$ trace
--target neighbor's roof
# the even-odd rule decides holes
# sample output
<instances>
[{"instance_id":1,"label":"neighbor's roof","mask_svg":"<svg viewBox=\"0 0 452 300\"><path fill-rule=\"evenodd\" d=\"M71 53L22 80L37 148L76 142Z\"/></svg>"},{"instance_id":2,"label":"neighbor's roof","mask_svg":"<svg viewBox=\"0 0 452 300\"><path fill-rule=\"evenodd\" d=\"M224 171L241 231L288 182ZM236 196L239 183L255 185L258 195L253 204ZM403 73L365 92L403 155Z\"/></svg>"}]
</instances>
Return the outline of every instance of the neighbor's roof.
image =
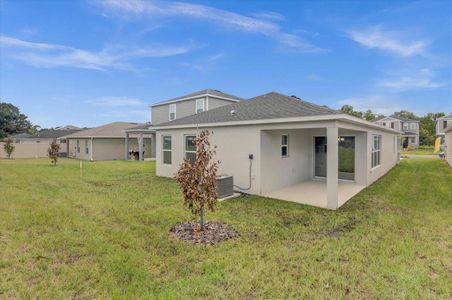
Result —
<instances>
[{"instance_id":1,"label":"neighbor's roof","mask_svg":"<svg viewBox=\"0 0 452 300\"><path fill-rule=\"evenodd\" d=\"M389 116L392 118L394 118L402 121L403 122L420 122L417 120L415 120L402 117L397 116L393 114L394 115Z\"/></svg>"},{"instance_id":2,"label":"neighbor's roof","mask_svg":"<svg viewBox=\"0 0 452 300\"><path fill-rule=\"evenodd\" d=\"M206 89L199 91L182 96L163 101L150 105L153 106L157 106L175 102L177 102L203 96L209 96L221 98L225 98L230 100L236 102L243 100L242 98L213 89Z\"/></svg>"},{"instance_id":3,"label":"neighbor's roof","mask_svg":"<svg viewBox=\"0 0 452 300\"><path fill-rule=\"evenodd\" d=\"M437 118L437 120L440 119L448 119L452 118L452 112L451 114L441 117Z\"/></svg>"},{"instance_id":4,"label":"neighbor's roof","mask_svg":"<svg viewBox=\"0 0 452 300\"><path fill-rule=\"evenodd\" d=\"M342 112L323 106L318 105L307 102L293 96L289 96L273 92L269 93L236 103L216 108L208 111L193 115L160 124L157 127L194 124L200 124L226 122L257 120L285 118L338 114L342 114Z\"/></svg>"},{"instance_id":5,"label":"neighbor's roof","mask_svg":"<svg viewBox=\"0 0 452 300\"><path fill-rule=\"evenodd\" d=\"M73 134L67 136L67 138L83 138L100 137L123 138L125 137L125 130L134 127L144 124L137 123L123 122L115 122L112 123L93 128L80 131Z\"/></svg>"},{"instance_id":6,"label":"neighbor's roof","mask_svg":"<svg viewBox=\"0 0 452 300\"><path fill-rule=\"evenodd\" d=\"M23 133L15 135L12 137L17 139L19 138L23 139L24 138L30 138L35 139L39 138L46 139L53 139L58 138L69 135L75 133L81 130L76 129L78 130L71 129L73 130L55 129L44 129L32 134Z\"/></svg>"}]
</instances>

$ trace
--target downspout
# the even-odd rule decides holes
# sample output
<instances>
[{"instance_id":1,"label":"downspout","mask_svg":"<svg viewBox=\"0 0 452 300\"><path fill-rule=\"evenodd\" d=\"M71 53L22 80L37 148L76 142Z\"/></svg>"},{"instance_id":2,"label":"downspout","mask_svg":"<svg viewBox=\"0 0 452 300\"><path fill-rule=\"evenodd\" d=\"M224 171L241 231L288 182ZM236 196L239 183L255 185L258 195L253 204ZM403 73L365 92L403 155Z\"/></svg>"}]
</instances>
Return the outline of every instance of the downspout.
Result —
<instances>
[{"instance_id":1,"label":"downspout","mask_svg":"<svg viewBox=\"0 0 452 300\"><path fill-rule=\"evenodd\" d=\"M93 161L93 137L91 137L90 150L90 161Z\"/></svg>"}]
</instances>

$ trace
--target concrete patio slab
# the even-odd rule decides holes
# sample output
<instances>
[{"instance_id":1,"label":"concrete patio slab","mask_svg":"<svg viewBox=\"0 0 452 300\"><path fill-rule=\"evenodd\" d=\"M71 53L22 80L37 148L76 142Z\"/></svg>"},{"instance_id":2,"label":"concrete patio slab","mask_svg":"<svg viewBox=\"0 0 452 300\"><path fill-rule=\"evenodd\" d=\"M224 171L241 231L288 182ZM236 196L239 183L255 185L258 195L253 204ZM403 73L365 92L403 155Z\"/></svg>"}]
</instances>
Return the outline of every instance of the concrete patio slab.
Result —
<instances>
[{"instance_id":1,"label":"concrete patio slab","mask_svg":"<svg viewBox=\"0 0 452 300\"><path fill-rule=\"evenodd\" d=\"M308 181L300 182L295 184L278 190L272 191L264 195L264 196L281 200L289 201L298 203L311 205L323 208L326 208L327 204L327 187L325 181ZM339 207L346 203L351 198L366 187L363 185L359 185L353 182L343 181L339 181L338 192L338 205Z\"/></svg>"}]
</instances>

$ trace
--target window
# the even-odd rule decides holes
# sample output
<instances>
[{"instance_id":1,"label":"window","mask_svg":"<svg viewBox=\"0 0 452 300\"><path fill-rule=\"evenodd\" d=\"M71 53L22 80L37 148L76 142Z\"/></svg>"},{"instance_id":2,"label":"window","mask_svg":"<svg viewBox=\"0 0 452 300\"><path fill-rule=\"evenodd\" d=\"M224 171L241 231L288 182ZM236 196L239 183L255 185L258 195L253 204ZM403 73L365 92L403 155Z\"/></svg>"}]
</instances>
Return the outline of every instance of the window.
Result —
<instances>
[{"instance_id":1,"label":"window","mask_svg":"<svg viewBox=\"0 0 452 300\"><path fill-rule=\"evenodd\" d=\"M443 123L443 127L444 129L448 127L447 120L444 120Z\"/></svg>"},{"instance_id":2,"label":"window","mask_svg":"<svg viewBox=\"0 0 452 300\"><path fill-rule=\"evenodd\" d=\"M383 126L386 126L386 122L383 122Z\"/></svg>"},{"instance_id":3,"label":"window","mask_svg":"<svg viewBox=\"0 0 452 300\"><path fill-rule=\"evenodd\" d=\"M204 107L204 99L197 99L196 102L196 113L199 113L204 112L205 108Z\"/></svg>"},{"instance_id":4,"label":"window","mask_svg":"<svg viewBox=\"0 0 452 300\"><path fill-rule=\"evenodd\" d=\"M162 136L163 146L163 164L169 164L169 166L172 162L172 143L171 136Z\"/></svg>"},{"instance_id":5,"label":"window","mask_svg":"<svg viewBox=\"0 0 452 300\"><path fill-rule=\"evenodd\" d=\"M89 154L88 140L85 140L85 154Z\"/></svg>"},{"instance_id":6,"label":"window","mask_svg":"<svg viewBox=\"0 0 452 300\"><path fill-rule=\"evenodd\" d=\"M77 146L76 147L77 153L80 153L80 142L81 141L77 140Z\"/></svg>"},{"instance_id":7,"label":"window","mask_svg":"<svg viewBox=\"0 0 452 300\"><path fill-rule=\"evenodd\" d=\"M374 168L380 165L381 161L381 135L373 135L372 155L371 158L372 162L371 163L372 168Z\"/></svg>"},{"instance_id":8,"label":"window","mask_svg":"<svg viewBox=\"0 0 452 300\"><path fill-rule=\"evenodd\" d=\"M415 137L411 137L410 140L412 144L415 144L416 140Z\"/></svg>"},{"instance_id":9,"label":"window","mask_svg":"<svg viewBox=\"0 0 452 300\"><path fill-rule=\"evenodd\" d=\"M403 129L408 129L408 124L407 123L403 123Z\"/></svg>"},{"instance_id":10,"label":"window","mask_svg":"<svg viewBox=\"0 0 452 300\"><path fill-rule=\"evenodd\" d=\"M185 136L185 158L189 160L192 163L194 163L196 159L196 146L195 142L196 136L192 135L188 135L190 136Z\"/></svg>"},{"instance_id":11,"label":"window","mask_svg":"<svg viewBox=\"0 0 452 300\"><path fill-rule=\"evenodd\" d=\"M391 122L391 128L394 129L394 122Z\"/></svg>"},{"instance_id":12,"label":"window","mask_svg":"<svg viewBox=\"0 0 452 300\"><path fill-rule=\"evenodd\" d=\"M60 139L60 143L63 144L65 144L67 142L66 139Z\"/></svg>"},{"instance_id":13,"label":"window","mask_svg":"<svg viewBox=\"0 0 452 300\"><path fill-rule=\"evenodd\" d=\"M288 151L289 143L289 138L288 134L284 134L282 135L281 136L281 157L288 157L289 155Z\"/></svg>"},{"instance_id":14,"label":"window","mask_svg":"<svg viewBox=\"0 0 452 300\"><path fill-rule=\"evenodd\" d=\"M170 104L169 107L169 120L171 121L175 119L176 119L176 104Z\"/></svg>"},{"instance_id":15,"label":"window","mask_svg":"<svg viewBox=\"0 0 452 300\"><path fill-rule=\"evenodd\" d=\"M410 123L410 127L411 129L415 129L416 128L416 124L414 123Z\"/></svg>"}]
</instances>

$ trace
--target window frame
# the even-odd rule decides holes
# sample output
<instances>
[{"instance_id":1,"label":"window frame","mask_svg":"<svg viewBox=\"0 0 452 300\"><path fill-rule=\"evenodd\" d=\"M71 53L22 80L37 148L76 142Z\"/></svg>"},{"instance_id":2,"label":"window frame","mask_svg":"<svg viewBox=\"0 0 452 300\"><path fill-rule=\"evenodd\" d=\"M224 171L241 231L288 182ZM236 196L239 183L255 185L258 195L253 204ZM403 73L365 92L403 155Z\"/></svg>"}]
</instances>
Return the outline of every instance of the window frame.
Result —
<instances>
[{"instance_id":1,"label":"window frame","mask_svg":"<svg viewBox=\"0 0 452 300\"><path fill-rule=\"evenodd\" d=\"M285 158L289 157L289 134L281 134L280 137L280 154L282 158ZM285 136L286 138L286 142L284 145L283 141L283 137ZM283 153L283 148L286 148L286 153L284 156Z\"/></svg>"},{"instance_id":2,"label":"window frame","mask_svg":"<svg viewBox=\"0 0 452 300\"><path fill-rule=\"evenodd\" d=\"M372 141L371 160L371 169L375 169L381 166L381 159L382 139L382 135L378 135L374 134L373 136L372 134ZM377 138L377 148L375 148L375 141ZM378 159L378 163L377 161Z\"/></svg>"},{"instance_id":3,"label":"window frame","mask_svg":"<svg viewBox=\"0 0 452 300\"><path fill-rule=\"evenodd\" d=\"M203 98L199 99L196 99L195 112L196 114L201 113L206 111L205 106L205 99ZM198 111L200 108L198 104L199 103L203 104L202 105L202 111Z\"/></svg>"},{"instance_id":4,"label":"window frame","mask_svg":"<svg viewBox=\"0 0 452 300\"><path fill-rule=\"evenodd\" d=\"M162 164L164 165L168 165L168 166L172 165L172 136L170 135L162 135ZM168 137L170 138L170 147L169 149L165 149L165 138L169 138ZM170 154L170 163L166 163L165 160L165 152L169 152Z\"/></svg>"},{"instance_id":5,"label":"window frame","mask_svg":"<svg viewBox=\"0 0 452 300\"><path fill-rule=\"evenodd\" d=\"M172 121L176 119L177 117L177 107L176 103L173 103L169 104L169 121ZM171 118L171 114L174 114L174 118ZM174 112L172 112L172 108L174 108Z\"/></svg>"},{"instance_id":6,"label":"window frame","mask_svg":"<svg viewBox=\"0 0 452 300\"><path fill-rule=\"evenodd\" d=\"M196 158L196 152L197 154L196 143L195 146L195 150L187 150L187 138L192 137L195 139L197 138L196 134L185 134L184 137L184 159L188 159L187 157L187 153L194 153L195 155L195 160Z\"/></svg>"},{"instance_id":7,"label":"window frame","mask_svg":"<svg viewBox=\"0 0 452 300\"><path fill-rule=\"evenodd\" d=\"M75 140L77 141L76 144L76 152L79 153L80 153L80 140L79 139Z\"/></svg>"},{"instance_id":8,"label":"window frame","mask_svg":"<svg viewBox=\"0 0 452 300\"><path fill-rule=\"evenodd\" d=\"M85 139L85 154L89 154L89 150L88 139Z\"/></svg>"}]
</instances>

